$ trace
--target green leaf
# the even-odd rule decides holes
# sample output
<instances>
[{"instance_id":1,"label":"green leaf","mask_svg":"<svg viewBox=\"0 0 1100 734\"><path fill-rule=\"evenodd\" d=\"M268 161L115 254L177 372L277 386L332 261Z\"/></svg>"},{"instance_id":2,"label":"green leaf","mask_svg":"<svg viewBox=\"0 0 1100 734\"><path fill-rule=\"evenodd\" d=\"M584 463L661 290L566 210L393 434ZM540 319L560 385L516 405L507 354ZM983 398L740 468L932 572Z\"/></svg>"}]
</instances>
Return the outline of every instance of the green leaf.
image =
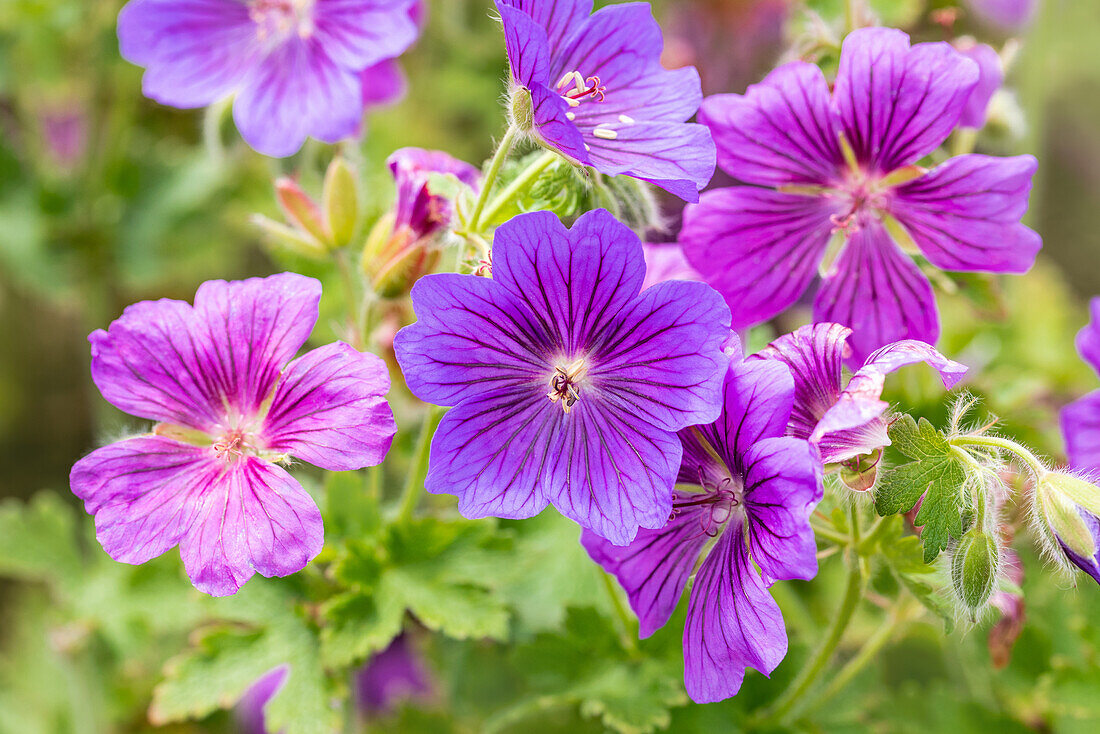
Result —
<instances>
[{"instance_id":1,"label":"green leaf","mask_svg":"<svg viewBox=\"0 0 1100 734\"><path fill-rule=\"evenodd\" d=\"M42 492L27 503L9 499L0 505L0 574L33 581L42 581L62 585L78 582L84 570L79 549L76 544L74 514L55 493Z\"/></svg>"},{"instance_id":2,"label":"green leaf","mask_svg":"<svg viewBox=\"0 0 1100 734\"><path fill-rule=\"evenodd\" d=\"M950 633L955 623L954 608L946 592L946 588L937 576L937 567L925 563L920 541L915 535L903 535L904 520L899 516L884 518L885 527L879 532L878 551L899 582L926 608L943 621L946 633Z\"/></svg>"},{"instance_id":3,"label":"green leaf","mask_svg":"<svg viewBox=\"0 0 1100 734\"><path fill-rule=\"evenodd\" d=\"M875 491L876 511L883 516L910 511L923 496L923 502L915 520L916 526L923 526L921 537L924 548L924 561L929 564L946 548L953 538L960 538L969 522L970 507L963 490L967 479L964 465L953 453L951 447L942 434L923 418L918 423L911 416L905 415L895 421L888 432L895 448L913 461L895 468L881 476Z\"/></svg>"},{"instance_id":4,"label":"green leaf","mask_svg":"<svg viewBox=\"0 0 1100 734\"><path fill-rule=\"evenodd\" d=\"M327 668L349 667L386 648L402 631L405 609L403 600L395 596L382 594L376 595L351 592L334 597L323 606L322 614L329 624L322 630L322 658Z\"/></svg>"},{"instance_id":5,"label":"green leaf","mask_svg":"<svg viewBox=\"0 0 1100 734\"><path fill-rule=\"evenodd\" d=\"M211 601L213 616L223 621L206 628L195 636L196 645L166 665L164 681L156 687L149 713L150 720L157 725L204 717L216 710L233 706L255 681L279 666L288 666L286 681L265 708L266 723L270 730L293 734L329 734L339 726L338 712L330 705L330 692L321 662L319 641L313 628L295 612L292 601L283 584L256 578L234 596Z\"/></svg>"}]
</instances>

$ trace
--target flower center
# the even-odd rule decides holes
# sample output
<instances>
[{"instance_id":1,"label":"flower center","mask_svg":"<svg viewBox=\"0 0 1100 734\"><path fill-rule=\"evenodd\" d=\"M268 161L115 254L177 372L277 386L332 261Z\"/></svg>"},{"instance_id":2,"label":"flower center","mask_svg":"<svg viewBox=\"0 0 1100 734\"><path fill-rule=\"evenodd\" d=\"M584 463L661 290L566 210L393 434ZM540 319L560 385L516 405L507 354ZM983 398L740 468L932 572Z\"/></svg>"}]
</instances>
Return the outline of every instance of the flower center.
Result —
<instances>
[{"instance_id":1,"label":"flower center","mask_svg":"<svg viewBox=\"0 0 1100 734\"><path fill-rule=\"evenodd\" d=\"M673 492L673 517L686 508L701 507L707 509L701 519L702 532L711 537L717 536L722 526L730 520L736 510L742 503L739 484L729 477L727 477L718 482L704 485L704 492L698 493Z\"/></svg>"},{"instance_id":2,"label":"flower center","mask_svg":"<svg viewBox=\"0 0 1100 734\"><path fill-rule=\"evenodd\" d=\"M587 372L587 364L583 358L578 358L566 365L558 364L549 380L550 391L546 395L552 403L560 403L565 414L569 414L572 408L580 399L580 383L584 378Z\"/></svg>"},{"instance_id":3,"label":"flower center","mask_svg":"<svg viewBox=\"0 0 1100 734\"><path fill-rule=\"evenodd\" d=\"M563 76L557 85L558 92L571 108L578 108L584 100L588 99L598 102L603 102L606 94L606 87L598 76L585 77L578 71L570 71Z\"/></svg>"},{"instance_id":4,"label":"flower center","mask_svg":"<svg viewBox=\"0 0 1100 734\"><path fill-rule=\"evenodd\" d=\"M256 447L249 443L249 435L239 428L226 431L221 438L213 442L213 448L218 458L231 462L250 454L255 456L259 453Z\"/></svg>"},{"instance_id":5,"label":"flower center","mask_svg":"<svg viewBox=\"0 0 1100 734\"><path fill-rule=\"evenodd\" d=\"M861 171L853 171L836 191L840 197L847 200L847 206L844 212L832 215L831 220L837 230L853 231L857 227L862 213L870 211L885 211L889 203L889 191L891 187L878 177L873 177Z\"/></svg>"},{"instance_id":6,"label":"flower center","mask_svg":"<svg viewBox=\"0 0 1100 734\"><path fill-rule=\"evenodd\" d=\"M304 39L310 37L314 32L313 17L313 7L316 0L252 0L249 4L249 15L256 25L258 40L280 42L295 34Z\"/></svg>"}]
</instances>

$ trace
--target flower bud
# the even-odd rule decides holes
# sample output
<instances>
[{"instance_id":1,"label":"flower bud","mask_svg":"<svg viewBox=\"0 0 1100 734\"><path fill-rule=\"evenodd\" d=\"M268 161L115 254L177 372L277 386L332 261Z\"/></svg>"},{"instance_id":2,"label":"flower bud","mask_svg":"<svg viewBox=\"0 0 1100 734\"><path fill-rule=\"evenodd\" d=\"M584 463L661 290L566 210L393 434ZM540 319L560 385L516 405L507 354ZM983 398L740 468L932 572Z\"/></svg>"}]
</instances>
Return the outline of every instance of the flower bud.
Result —
<instances>
[{"instance_id":1,"label":"flower bud","mask_svg":"<svg viewBox=\"0 0 1100 734\"><path fill-rule=\"evenodd\" d=\"M349 245L356 232L359 214L358 210L359 198L356 176L350 167L340 156L333 159L326 173L323 194L323 202L327 231L331 234L333 247L343 247Z\"/></svg>"},{"instance_id":2,"label":"flower bud","mask_svg":"<svg viewBox=\"0 0 1100 734\"><path fill-rule=\"evenodd\" d=\"M1100 512L1100 488L1085 479L1063 472L1047 472L1038 482L1035 494L1035 515L1040 524L1039 532L1052 541L1067 560L1091 575L1100 583L1100 521L1097 517Z\"/></svg>"},{"instance_id":3,"label":"flower bud","mask_svg":"<svg viewBox=\"0 0 1100 734\"><path fill-rule=\"evenodd\" d=\"M663 230L664 226L652 185L630 176L621 176L603 177L604 194L610 198L607 208L611 210L621 222L638 232L642 233L652 229Z\"/></svg>"},{"instance_id":4,"label":"flower bud","mask_svg":"<svg viewBox=\"0 0 1100 734\"><path fill-rule=\"evenodd\" d=\"M294 228L307 235L321 245L328 245L331 239L325 225L322 213L320 208L299 185L296 181L286 177L281 177L275 183L276 197L285 215Z\"/></svg>"},{"instance_id":5,"label":"flower bud","mask_svg":"<svg viewBox=\"0 0 1100 734\"><path fill-rule=\"evenodd\" d=\"M956 547L951 559L951 570L952 584L957 597L973 618L984 607L991 597L996 579L1000 562L1000 552L996 539L978 526L963 536Z\"/></svg>"},{"instance_id":6,"label":"flower bud","mask_svg":"<svg viewBox=\"0 0 1100 734\"><path fill-rule=\"evenodd\" d=\"M882 458L883 450L880 448L868 454L863 454L839 463L839 478L848 488L858 492L864 492L873 488L877 479L877 470Z\"/></svg>"},{"instance_id":7,"label":"flower bud","mask_svg":"<svg viewBox=\"0 0 1100 734\"><path fill-rule=\"evenodd\" d=\"M512 93L509 106L512 124L519 130L526 132L531 131L534 125L532 96L529 90L523 87L516 87Z\"/></svg>"}]
</instances>

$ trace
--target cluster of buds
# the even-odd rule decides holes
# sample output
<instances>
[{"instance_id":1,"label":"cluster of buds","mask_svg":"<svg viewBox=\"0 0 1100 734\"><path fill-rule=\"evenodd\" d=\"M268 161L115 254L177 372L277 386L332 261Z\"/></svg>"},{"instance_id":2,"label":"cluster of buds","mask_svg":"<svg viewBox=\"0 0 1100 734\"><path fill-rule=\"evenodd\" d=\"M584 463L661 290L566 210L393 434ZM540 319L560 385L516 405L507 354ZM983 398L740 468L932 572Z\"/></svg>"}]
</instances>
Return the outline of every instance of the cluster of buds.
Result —
<instances>
[{"instance_id":1,"label":"cluster of buds","mask_svg":"<svg viewBox=\"0 0 1100 734\"><path fill-rule=\"evenodd\" d=\"M320 205L308 195L294 179L283 177L275 182L276 197L288 224L280 223L257 214L252 220L277 244L297 254L316 259L326 259L331 252L352 245L359 227L359 191L356 175L344 159L337 157L331 163L326 173Z\"/></svg>"}]
</instances>

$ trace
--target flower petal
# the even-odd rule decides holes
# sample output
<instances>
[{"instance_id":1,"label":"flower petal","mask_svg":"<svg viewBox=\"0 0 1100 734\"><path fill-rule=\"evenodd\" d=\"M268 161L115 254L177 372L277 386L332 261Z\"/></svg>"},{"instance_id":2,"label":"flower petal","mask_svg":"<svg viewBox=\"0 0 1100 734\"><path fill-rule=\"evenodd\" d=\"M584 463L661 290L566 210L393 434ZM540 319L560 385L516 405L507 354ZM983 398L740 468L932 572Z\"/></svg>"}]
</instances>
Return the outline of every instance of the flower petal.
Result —
<instances>
[{"instance_id":1,"label":"flower petal","mask_svg":"<svg viewBox=\"0 0 1100 734\"><path fill-rule=\"evenodd\" d=\"M734 329L743 329L770 319L796 302L813 281L834 229L831 218L837 211L836 203L824 197L798 195L747 187L734 187L704 192L699 205L686 208L680 240L688 260L703 276L706 281L724 296L732 311Z\"/></svg>"},{"instance_id":2,"label":"flower petal","mask_svg":"<svg viewBox=\"0 0 1100 734\"><path fill-rule=\"evenodd\" d=\"M1100 297L1090 300L1090 323L1079 332L1076 338L1076 345L1079 355L1100 374Z\"/></svg>"},{"instance_id":3,"label":"flower petal","mask_svg":"<svg viewBox=\"0 0 1100 734\"><path fill-rule=\"evenodd\" d=\"M536 334L554 336L554 344L569 357L594 348L615 325L618 314L638 296L646 271L639 238L629 228L601 209L583 214L568 230L552 212L538 212L515 218L498 228L494 236L494 281L527 305L542 327Z\"/></svg>"},{"instance_id":4,"label":"flower petal","mask_svg":"<svg viewBox=\"0 0 1100 734\"><path fill-rule=\"evenodd\" d=\"M526 386L538 381L547 385L553 370L554 334L546 332L551 327L535 317L528 306L515 297L496 280L453 274L436 274L421 278L412 289L412 298L418 321L400 331L394 341L395 353L409 389L420 399L437 405L450 406L465 400L473 400L521 385Z\"/></svg>"},{"instance_id":5,"label":"flower petal","mask_svg":"<svg viewBox=\"0 0 1100 734\"><path fill-rule=\"evenodd\" d=\"M612 140L598 137L594 127L578 119L577 124L589 149L589 162L604 175L626 175L647 181L686 201L695 202L699 200L699 192L710 182L715 170L715 148L708 128L697 124L641 121L626 123L617 120L602 129L611 130L616 137Z\"/></svg>"},{"instance_id":6,"label":"flower petal","mask_svg":"<svg viewBox=\"0 0 1100 734\"><path fill-rule=\"evenodd\" d=\"M295 38L274 49L249 75L234 103L234 119L244 139L258 152L273 157L287 157L297 152L309 135L330 144L354 136L359 132L363 112L362 85L357 72L338 65L329 57L316 38L305 39Z\"/></svg>"},{"instance_id":7,"label":"flower petal","mask_svg":"<svg viewBox=\"0 0 1100 734\"><path fill-rule=\"evenodd\" d=\"M550 47L546 29L538 24L527 12L498 0L497 8L500 13L505 36L506 51L510 66L513 81L518 85L529 88L533 85L545 85L549 82Z\"/></svg>"},{"instance_id":8,"label":"flower petal","mask_svg":"<svg viewBox=\"0 0 1100 734\"><path fill-rule=\"evenodd\" d=\"M852 360L858 364L871 352L887 344L907 338L934 344L939 337L939 323L934 294L928 281L913 262L894 244L880 221L866 218L857 231L850 236L833 274L825 278L814 304L814 320L840 323L853 329L849 342L852 349Z\"/></svg>"},{"instance_id":9,"label":"flower petal","mask_svg":"<svg viewBox=\"0 0 1100 734\"><path fill-rule=\"evenodd\" d=\"M646 275L642 286L643 290L662 282L674 280L703 281L702 276L688 263L681 246L675 243L661 244L651 244L645 243L642 248L646 264Z\"/></svg>"},{"instance_id":10,"label":"flower petal","mask_svg":"<svg viewBox=\"0 0 1100 734\"><path fill-rule=\"evenodd\" d=\"M232 595L256 572L266 577L284 577L299 571L322 550L323 542L323 524L321 515L311 496L281 467L253 457L244 457L227 466L222 460L214 462L193 523L180 541L180 551L188 574L197 589L214 596Z\"/></svg>"},{"instance_id":11,"label":"flower petal","mask_svg":"<svg viewBox=\"0 0 1100 734\"><path fill-rule=\"evenodd\" d=\"M513 8L527 15L546 32L552 48L559 48L564 40L582 23L592 14L592 0L497 0L498 9L505 7Z\"/></svg>"},{"instance_id":12,"label":"flower petal","mask_svg":"<svg viewBox=\"0 0 1100 734\"><path fill-rule=\"evenodd\" d=\"M251 69L262 56L255 23L250 17L248 5L234 0L132 0L119 13L118 28L121 54L127 61L146 68L142 89L146 96L163 104L183 108L202 107L224 98L236 91Z\"/></svg>"},{"instance_id":13,"label":"flower petal","mask_svg":"<svg viewBox=\"0 0 1100 734\"><path fill-rule=\"evenodd\" d=\"M729 334L728 310L719 295L705 284L676 281L660 284L648 289L618 317L615 326L602 334L602 342L593 350L596 361L588 373L592 383L605 399L638 416L645 416L648 423L667 431L676 431L687 426L711 422L718 417L723 379L729 360L722 352L722 346Z\"/></svg>"},{"instance_id":14,"label":"flower petal","mask_svg":"<svg viewBox=\"0 0 1100 734\"><path fill-rule=\"evenodd\" d=\"M386 59L361 71L359 75L363 93L363 104L365 111L397 102L405 96L408 84L404 72L396 59Z\"/></svg>"},{"instance_id":15,"label":"flower petal","mask_svg":"<svg viewBox=\"0 0 1100 734\"><path fill-rule=\"evenodd\" d=\"M956 126L979 77L978 65L945 43L922 43L910 48L908 35L900 31L886 28L863 28L850 33L844 40L839 69L834 88L834 96L847 139L860 162L876 173L887 173L915 162L938 147Z\"/></svg>"},{"instance_id":16,"label":"flower petal","mask_svg":"<svg viewBox=\"0 0 1100 734\"><path fill-rule=\"evenodd\" d=\"M236 282L210 281L199 287L193 308L184 302L165 300L133 304L106 331L98 330L88 338L92 345L92 378L106 399L121 410L147 419L165 421L209 432L225 418L227 408L245 416L255 413L276 384L282 366L291 359L305 341L317 320L321 284L312 278L288 273Z\"/></svg>"},{"instance_id":17,"label":"flower petal","mask_svg":"<svg viewBox=\"0 0 1100 734\"><path fill-rule=\"evenodd\" d=\"M361 353L346 344L339 342L311 351L288 366L277 388L261 433L269 450L285 452L297 458L331 471L355 470L382 463L396 431L393 415L385 397L391 383L385 363L373 354Z\"/></svg>"},{"instance_id":18,"label":"flower petal","mask_svg":"<svg viewBox=\"0 0 1100 734\"><path fill-rule=\"evenodd\" d=\"M1100 584L1100 550L1091 557L1079 555L1058 537L1058 542L1066 556L1073 564L1088 574ZM1083 509L1079 507L1078 511L1085 525L1092 537L1094 546L1100 548L1100 519Z\"/></svg>"},{"instance_id":19,"label":"flower petal","mask_svg":"<svg viewBox=\"0 0 1100 734\"><path fill-rule=\"evenodd\" d=\"M1100 390L1090 393L1063 408L1060 418L1070 464L1073 468L1084 471L1100 471Z\"/></svg>"},{"instance_id":20,"label":"flower petal","mask_svg":"<svg viewBox=\"0 0 1100 734\"><path fill-rule=\"evenodd\" d=\"M749 543L752 559L761 570L765 585L781 579L812 579L817 574L816 541L808 519L823 496L821 465L816 452L808 441L791 437L765 438L754 444L745 455L745 513L750 527Z\"/></svg>"},{"instance_id":21,"label":"flower petal","mask_svg":"<svg viewBox=\"0 0 1100 734\"><path fill-rule=\"evenodd\" d=\"M1030 269L1042 244L1041 236L1019 222L1027 210L1032 178L1038 165L1036 159L1030 155L1005 158L975 155L953 157L924 176L898 188L889 210L905 226L922 252L933 265L944 270L1023 273Z\"/></svg>"},{"instance_id":22,"label":"flower petal","mask_svg":"<svg viewBox=\"0 0 1100 734\"><path fill-rule=\"evenodd\" d=\"M778 359L789 366L794 382L794 402L786 435L808 440L820 420L839 398L844 361L851 351L846 342L852 329L833 323L818 323L805 326L772 342L749 359Z\"/></svg>"},{"instance_id":23,"label":"flower petal","mask_svg":"<svg viewBox=\"0 0 1100 734\"><path fill-rule=\"evenodd\" d=\"M767 675L781 662L787 651L787 639L781 613L749 559L742 524L727 528L696 574L691 594L683 640L685 665L685 683L688 695L696 703L716 702L733 696L740 690L746 668L752 667Z\"/></svg>"},{"instance_id":24,"label":"flower petal","mask_svg":"<svg viewBox=\"0 0 1100 734\"><path fill-rule=\"evenodd\" d=\"M666 624L676 607L701 551L710 537L704 531L704 523L710 512L700 505L677 511L662 529L641 531L629 546L616 546L588 530L582 532L581 543L595 562L615 576L626 592L631 606L639 620L639 637L645 639Z\"/></svg>"},{"instance_id":25,"label":"flower petal","mask_svg":"<svg viewBox=\"0 0 1100 734\"><path fill-rule=\"evenodd\" d=\"M576 124L568 119L570 108L561 96L540 83L532 83L528 87L532 100L532 111L534 123L534 131L547 145L573 161L581 165L589 165L590 157L584 139Z\"/></svg>"},{"instance_id":26,"label":"flower petal","mask_svg":"<svg viewBox=\"0 0 1100 734\"><path fill-rule=\"evenodd\" d=\"M831 105L828 85L821 70L814 64L797 62L782 66L771 72L762 82L750 86L744 95L726 94L707 97L700 110L699 120L711 129L718 148L718 163L725 172L742 182L767 186L796 185L826 185L839 179L844 162L839 142L839 120Z\"/></svg>"},{"instance_id":27,"label":"flower petal","mask_svg":"<svg viewBox=\"0 0 1100 734\"><path fill-rule=\"evenodd\" d=\"M338 66L357 71L400 55L410 47L419 35L419 27L410 13L418 0L388 0L382 3L375 0L325 0L314 5L313 36L329 58Z\"/></svg>"},{"instance_id":28,"label":"flower petal","mask_svg":"<svg viewBox=\"0 0 1100 734\"><path fill-rule=\"evenodd\" d=\"M1004 79L1004 69L998 53L989 45L977 43L959 51L972 60L979 66L979 81L968 99L960 119L960 126L979 129L984 126L990 101L993 96L1002 86Z\"/></svg>"}]
</instances>

